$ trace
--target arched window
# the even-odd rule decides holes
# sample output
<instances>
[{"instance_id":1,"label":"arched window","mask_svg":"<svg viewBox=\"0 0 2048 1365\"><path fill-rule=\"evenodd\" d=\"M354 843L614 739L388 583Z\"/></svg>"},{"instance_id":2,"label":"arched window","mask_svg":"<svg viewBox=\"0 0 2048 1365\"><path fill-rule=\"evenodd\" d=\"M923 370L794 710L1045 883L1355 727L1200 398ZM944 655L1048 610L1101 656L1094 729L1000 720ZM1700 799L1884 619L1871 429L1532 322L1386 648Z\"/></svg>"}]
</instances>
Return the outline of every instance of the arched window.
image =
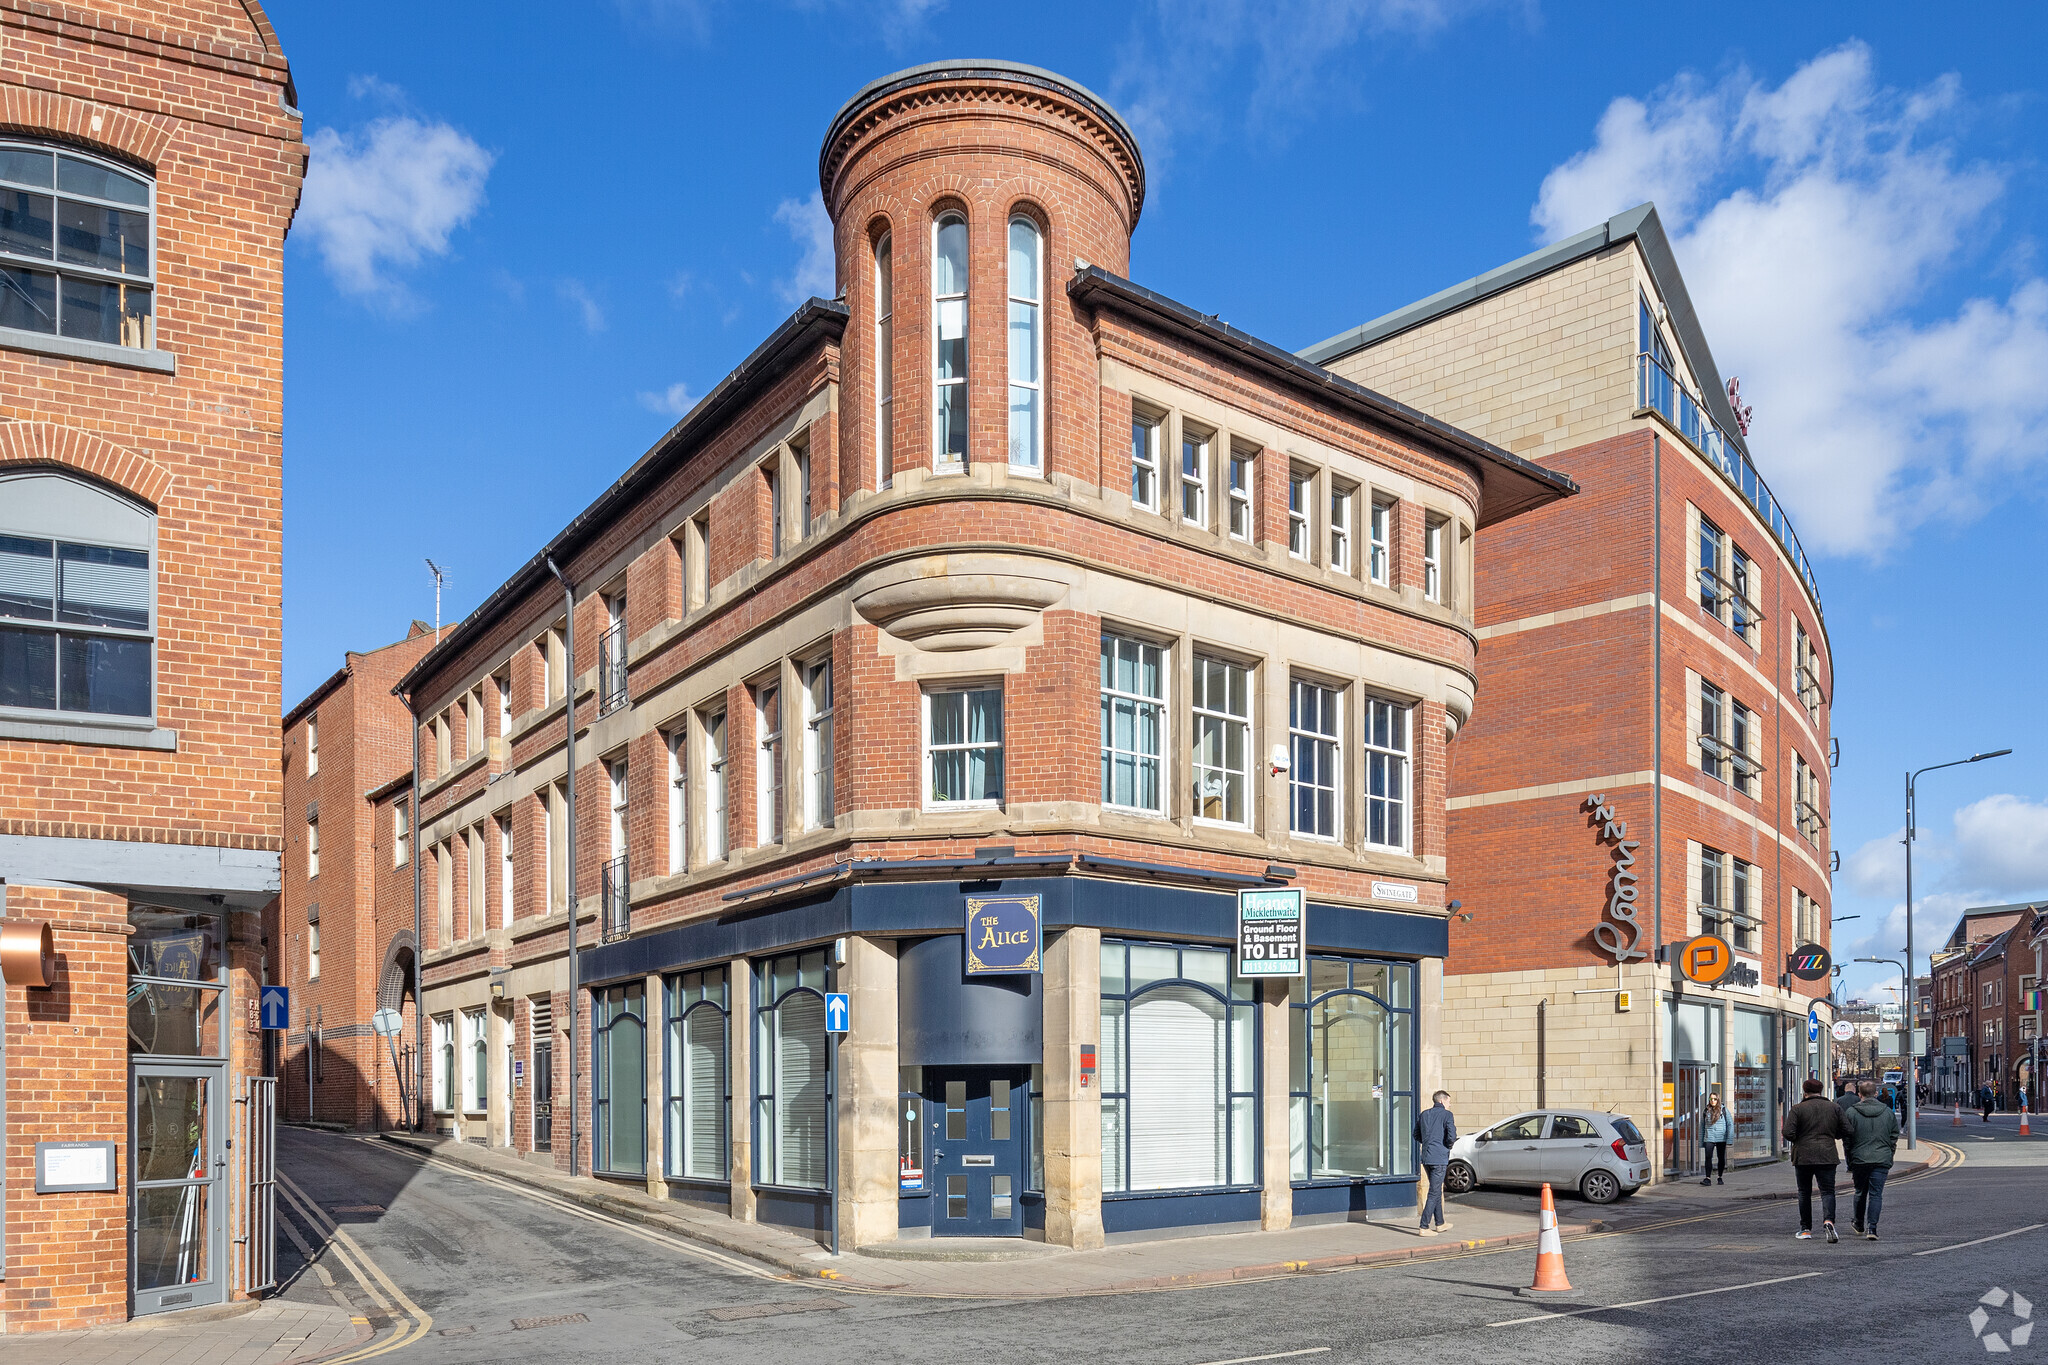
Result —
<instances>
[{"instance_id":1,"label":"arched window","mask_svg":"<svg viewBox=\"0 0 2048 1365\"><path fill-rule=\"evenodd\" d=\"M147 177L75 152L30 143L0 142L0 328L132 348L154 347L152 214L154 185Z\"/></svg>"},{"instance_id":2,"label":"arched window","mask_svg":"<svg viewBox=\"0 0 2048 1365\"><path fill-rule=\"evenodd\" d=\"M644 985L637 982L598 990L593 993L593 1104L596 1134L596 1170L626 1174L645 1174L647 1116Z\"/></svg>"},{"instance_id":3,"label":"arched window","mask_svg":"<svg viewBox=\"0 0 2048 1365\"><path fill-rule=\"evenodd\" d=\"M885 232L874 250L875 278L876 472L877 488L887 487L891 484L894 439L893 412L893 259L891 235Z\"/></svg>"},{"instance_id":4,"label":"arched window","mask_svg":"<svg viewBox=\"0 0 2048 1365\"><path fill-rule=\"evenodd\" d=\"M965 218L950 214L939 219L934 227L933 279L934 393L934 459L936 468L957 472L964 468L967 451L968 411L968 233Z\"/></svg>"},{"instance_id":5,"label":"arched window","mask_svg":"<svg viewBox=\"0 0 2048 1365\"><path fill-rule=\"evenodd\" d=\"M666 1174L672 1179L727 1180L729 1160L728 1121L728 1001L725 970L715 968L669 977L667 984L667 1073Z\"/></svg>"},{"instance_id":6,"label":"arched window","mask_svg":"<svg viewBox=\"0 0 2048 1365\"><path fill-rule=\"evenodd\" d=\"M145 508L104 487L64 473L42 470L0 476L0 713L147 718L153 716L154 552L155 517Z\"/></svg>"},{"instance_id":7,"label":"arched window","mask_svg":"<svg viewBox=\"0 0 2048 1365\"><path fill-rule=\"evenodd\" d=\"M1009 462L1011 468L1036 473L1042 471L1043 411L1043 349L1041 307L1041 237L1036 224L1026 217L1014 217L1009 224L1008 270Z\"/></svg>"},{"instance_id":8,"label":"arched window","mask_svg":"<svg viewBox=\"0 0 2048 1365\"><path fill-rule=\"evenodd\" d=\"M823 950L759 961L755 965L756 1035L756 1179L765 1184L821 1189L827 1186L828 1052L825 1025L826 964Z\"/></svg>"},{"instance_id":9,"label":"arched window","mask_svg":"<svg viewBox=\"0 0 2048 1365\"><path fill-rule=\"evenodd\" d=\"M1415 967L1408 963L1340 959L1318 956L1310 960L1308 979L1290 980L1289 1088L1293 1179L1301 1181L1414 1175L1411 1129L1416 1114L1413 1013Z\"/></svg>"}]
</instances>

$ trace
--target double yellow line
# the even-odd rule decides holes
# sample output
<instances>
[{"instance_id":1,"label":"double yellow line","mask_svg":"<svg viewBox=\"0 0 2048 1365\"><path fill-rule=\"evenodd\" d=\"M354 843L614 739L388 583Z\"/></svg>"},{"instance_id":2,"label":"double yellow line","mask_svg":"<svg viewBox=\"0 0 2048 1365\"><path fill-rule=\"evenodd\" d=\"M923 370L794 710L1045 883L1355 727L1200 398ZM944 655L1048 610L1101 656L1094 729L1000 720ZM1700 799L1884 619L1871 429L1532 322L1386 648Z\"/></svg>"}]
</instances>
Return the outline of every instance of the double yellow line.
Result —
<instances>
[{"instance_id":1,"label":"double yellow line","mask_svg":"<svg viewBox=\"0 0 2048 1365\"><path fill-rule=\"evenodd\" d=\"M420 1340L432 1327L433 1319L404 1293L348 1233L339 1227L290 1178L278 1172L278 1189L311 1231L323 1239L320 1250L331 1250L373 1303L389 1317L398 1329L389 1339L325 1361L321 1365L349 1365L391 1352ZM280 1219L280 1223L311 1260L319 1253L300 1240L287 1221Z\"/></svg>"}]
</instances>

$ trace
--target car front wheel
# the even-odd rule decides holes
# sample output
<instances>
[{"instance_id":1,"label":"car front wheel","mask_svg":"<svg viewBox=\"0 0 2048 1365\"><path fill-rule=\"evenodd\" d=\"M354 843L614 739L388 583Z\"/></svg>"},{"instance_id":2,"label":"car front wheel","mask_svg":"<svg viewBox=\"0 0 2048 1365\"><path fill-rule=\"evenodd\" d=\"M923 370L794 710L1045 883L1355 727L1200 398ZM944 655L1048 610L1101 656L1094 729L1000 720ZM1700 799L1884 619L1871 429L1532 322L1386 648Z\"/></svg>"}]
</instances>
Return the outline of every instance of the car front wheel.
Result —
<instances>
[{"instance_id":1,"label":"car front wheel","mask_svg":"<svg viewBox=\"0 0 2048 1365\"><path fill-rule=\"evenodd\" d=\"M1476 1174L1471 1166L1463 1161L1455 1160L1449 1163L1445 1178L1444 1187L1447 1192L1454 1195L1469 1193L1477 1184Z\"/></svg>"},{"instance_id":2,"label":"car front wheel","mask_svg":"<svg viewBox=\"0 0 2048 1365\"><path fill-rule=\"evenodd\" d=\"M1622 1192L1619 1180L1611 1173L1604 1170L1596 1169L1586 1173L1581 1182L1580 1189L1584 1198L1593 1204L1608 1204L1619 1198Z\"/></svg>"}]
</instances>

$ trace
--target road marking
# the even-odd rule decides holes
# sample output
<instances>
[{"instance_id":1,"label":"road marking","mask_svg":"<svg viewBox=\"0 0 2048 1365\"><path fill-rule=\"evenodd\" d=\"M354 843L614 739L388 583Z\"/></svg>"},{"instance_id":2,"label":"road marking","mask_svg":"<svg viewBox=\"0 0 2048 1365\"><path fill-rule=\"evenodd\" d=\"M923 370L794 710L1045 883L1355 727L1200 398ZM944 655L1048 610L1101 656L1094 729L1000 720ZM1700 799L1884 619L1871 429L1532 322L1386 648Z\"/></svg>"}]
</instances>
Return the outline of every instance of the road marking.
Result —
<instances>
[{"instance_id":1,"label":"road marking","mask_svg":"<svg viewBox=\"0 0 2048 1365\"><path fill-rule=\"evenodd\" d=\"M2037 1223L1998 1234L1956 1244L1915 1252L1914 1256L1924 1256L1969 1247L1999 1240L2047 1227L2048 1224Z\"/></svg>"},{"instance_id":2,"label":"road marking","mask_svg":"<svg viewBox=\"0 0 2048 1365\"><path fill-rule=\"evenodd\" d=\"M1495 1328L1574 1317L1623 1309L1647 1306L1705 1296L1716 1295L1818 1277L1828 1272L1815 1271L1732 1286L1564 1312L1550 1313L1486 1324L1489 1328Z\"/></svg>"},{"instance_id":3,"label":"road marking","mask_svg":"<svg viewBox=\"0 0 2048 1365\"><path fill-rule=\"evenodd\" d=\"M463 1177L549 1206L570 1215L610 1226L638 1239L716 1264L724 1268L763 1279L786 1282L790 1277L784 1272L704 1248L675 1235L664 1233L587 1208L545 1192L447 1161L433 1162L434 1169ZM422 1166L429 1164L430 1157L372 1139L362 1139L380 1151L412 1159Z\"/></svg>"},{"instance_id":4,"label":"road marking","mask_svg":"<svg viewBox=\"0 0 2048 1365\"><path fill-rule=\"evenodd\" d=\"M1326 1346L1267 1354L1233 1358L1203 1363L1203 1365L1250 1365L1254 1362L1260 1362L1293 1358L1327 1352L1333 1348Z\"/></svg>"},{"instance_id":5,"label":"road marking","mask_svg":"<svg viewBox=\"0 0 2048 1365\"><path fill-rule=\"evenodd\" d=\"M409 1316L409 1320L386 1342L331 1359L326 1365L345 1365L379 1356L416 1342L432 1328L433 1318L413 1302L351 1236L326 1216L306 1193L281 1171L277 1172L278 1189L306 1221L310 1229L324 1235L369 1294L381 1302L386 1301L371 1282L372 1277L404 1313L393 1311L393 1317Z\"/></svg>"}]
</instances>

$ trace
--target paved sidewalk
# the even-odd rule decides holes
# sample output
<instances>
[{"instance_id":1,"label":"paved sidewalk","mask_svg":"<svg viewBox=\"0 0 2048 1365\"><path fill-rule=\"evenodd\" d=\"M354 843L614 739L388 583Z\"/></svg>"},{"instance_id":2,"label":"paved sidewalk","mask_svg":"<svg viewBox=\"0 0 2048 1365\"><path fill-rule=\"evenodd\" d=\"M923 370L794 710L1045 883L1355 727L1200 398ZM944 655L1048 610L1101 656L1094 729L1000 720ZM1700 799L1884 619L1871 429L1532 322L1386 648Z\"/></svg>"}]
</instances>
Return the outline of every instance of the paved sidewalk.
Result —
<instances>
[{"instance_id":1,"label":"paved sidewalk","mask_svg":"<svg viewBox=\"0 0 2048 1365\"><path fill-rule=\"evenodd\" d=\"M303 1365L368 1342L373 1328L336 1306L271 1299L251 1307L164 1314L99 1328L5 1336L0 1356L9 1365Z\"/></svg>"},{"instance_id":2,"label":"paved sidewalk","mask_svg":"<svg viewBox=\"0 0 2048 1365\"><path fill-rule=\"evenodd\" d=\"M809 1239L766 1225L744 1223L678 1202L657 1200L628 1184L565 1176L507 1154L447 1139L385 1134L385 1142L775 1267L793 1277L829 1280L849 1290L936 1297L1025 1299L1128 1292L1265 1278L1374 1263L1438 1258L1481 1247L1535 1246L1537 1231L1534 1215L1458 1205L1452 1212L1452 1231L1436 1239L1416 1236L1411 1211L1397 1221L1314 1225L1284 1231L1167 1239L1082 1251L1012 1243L1022 1255L991 1261L949 1259L967 1249L917 1241L893 1244L890 1250L911 1255L830 1254ZM1568 1235L1607 1228L1588 1205L1562 1212L1559 1230Z\"/></svg>"}]
</instances>

